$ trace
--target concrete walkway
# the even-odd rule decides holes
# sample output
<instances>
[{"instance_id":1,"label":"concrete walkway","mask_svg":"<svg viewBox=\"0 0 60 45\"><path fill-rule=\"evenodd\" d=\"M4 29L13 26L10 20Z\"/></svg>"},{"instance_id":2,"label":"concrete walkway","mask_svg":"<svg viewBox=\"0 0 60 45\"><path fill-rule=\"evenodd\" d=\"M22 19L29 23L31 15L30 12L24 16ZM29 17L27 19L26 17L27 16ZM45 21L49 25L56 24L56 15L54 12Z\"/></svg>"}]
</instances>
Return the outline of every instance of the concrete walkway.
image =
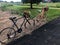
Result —
<instances>
[{"instance_id":1,"label":"concrete walkway","mask_svg":"<svg viewBox=\"0 0 60 45\"><path fill-rule=\"evenodd\" d=\"M32 32L30 35L26 35L8 44L9 45L60 45L60 17L46 24Z\"/></svg>"}]
</instances>

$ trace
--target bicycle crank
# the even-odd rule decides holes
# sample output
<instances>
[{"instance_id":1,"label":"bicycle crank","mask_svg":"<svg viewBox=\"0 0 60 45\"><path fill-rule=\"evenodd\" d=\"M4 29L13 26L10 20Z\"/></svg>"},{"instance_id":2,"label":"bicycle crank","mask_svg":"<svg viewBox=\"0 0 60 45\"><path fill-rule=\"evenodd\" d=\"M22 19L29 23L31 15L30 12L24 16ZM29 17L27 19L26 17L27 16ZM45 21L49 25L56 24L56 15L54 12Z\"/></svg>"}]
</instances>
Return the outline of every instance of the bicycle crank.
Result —
<instances>
[{"instance_id":1,"label":"bicycle crank","mask_svg":"<svg viewBox=\"0 0 60 45\"><path fill-rule=\"evenodd\" d=\"M20 28L20 30L19 28L17 32L20 33L22 32L22 28Z\"/></svg>"}]
</instances>

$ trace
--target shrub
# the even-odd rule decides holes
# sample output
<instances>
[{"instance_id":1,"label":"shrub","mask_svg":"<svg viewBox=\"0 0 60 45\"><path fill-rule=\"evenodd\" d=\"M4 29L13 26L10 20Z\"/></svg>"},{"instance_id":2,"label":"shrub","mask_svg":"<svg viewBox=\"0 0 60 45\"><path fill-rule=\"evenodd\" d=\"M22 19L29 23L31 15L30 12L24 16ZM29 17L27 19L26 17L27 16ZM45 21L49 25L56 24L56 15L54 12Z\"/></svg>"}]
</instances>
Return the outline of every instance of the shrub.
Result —
<instances>
[{"instance_id":1,"label":"shrub","mask_svg":"<svg viewBox=\"0 0 60 45\"><path fill-rule=\"evenodd\" d=\"M6 8L10 6L14 6L12 4L8 4L6 5L7 4L3 5L0 7L2 11L8 10Z\"/></svg>"}]
</instances>

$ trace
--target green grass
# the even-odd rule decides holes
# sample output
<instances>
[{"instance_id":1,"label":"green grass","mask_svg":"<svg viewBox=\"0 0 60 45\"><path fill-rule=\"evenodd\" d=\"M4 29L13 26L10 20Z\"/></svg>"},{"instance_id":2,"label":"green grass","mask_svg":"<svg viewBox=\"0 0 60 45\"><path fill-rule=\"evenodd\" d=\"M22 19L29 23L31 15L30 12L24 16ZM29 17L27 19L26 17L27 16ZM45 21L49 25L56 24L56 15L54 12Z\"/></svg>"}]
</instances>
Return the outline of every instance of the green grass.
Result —
<instances>
[{"instance_id":1,"label":"green grass","mask_svg":"<svg viewBox=\"0 0 60 45\"><path fill-rule=\"evenodd\" d=\"M47 13L47 17L48 21L52 21L51 20L56 18L60 16L60 10L58 9L50 9Z\"/></svg>"},{"instance_id":2,"label":"green grass","mask_svg":"<svg viewBox=\"0 0 60 45\"><path fill-rule=\"evenodd\" d=\"M6 7L6 10L12 10L12 13L17 14L21 16L21 12L22 14L24 10L27 10L31 12L31 18L33 18L37 16L38 14L38 10L41 10L40 6L41 7L43 7L47 5L50 7L52 7L56 8L56 4L57 6L59 4L60 6L60 3L42 3L39 5L33 4L33 8L35 9L30 9L30 4L26 4L18 6L19 5L10 6ZM46 15L47 16L47 20L50 21L60 16L60 9L49 9Z\"/></svg>"},{"instance_id":3,"label":"green grass","mask_svg":"<svg viewBox=\"0 0 60 45\"><path fill-rule=\"evenodd\" d=\"M41 10L38 8L32 9L31 10L29 6L12 6L14 7L10 6L12 7L7 7L8 10L13 10L15 12L12 12L16 14L18 11L19 16L22 12L23 13L24 10L30 11L31 13L31 18L37 17L35 16L38 14L38 10Z\"/></svg>"},{"instance_id":4,"label":"green grass","mask_svg":"<svg viewBox=\"0 0 60 45\"><path fill-rule=\"evenodd\" d=\"M17 12L19 12L19 16L20 14L21 13L25 10L27 10L31 12L31 17L33 18L37 16L38 14L38 10L41 10L41 8L31 9L28 8L30 7L22 7L18 6L20 7L17 6L12 8L11 6L10 10L11 8ZM49 10L46 15L47 15L47 16L48 21L52 21L51 20L56 18L56 17L60 16L60 9L49 9Z\"/></svg>"},{"instance_id":5,"label":"green grass","mask_svg":"<svg viewBox=\"0 0 60 45\"><path fill-rule=\"evenodd\" d=\"M53 2L49 3L40 3L38 6L43 7L47 5L47 6L52 7L58 8L57 7L59 6L60 8L60 2L56 3L51 3ZM26 3L28 4L23 4L20 6L30 6L30 3ZM37 5L38 4L33 4L33 6L37 6Z\"/></svg>"}]
</instances>

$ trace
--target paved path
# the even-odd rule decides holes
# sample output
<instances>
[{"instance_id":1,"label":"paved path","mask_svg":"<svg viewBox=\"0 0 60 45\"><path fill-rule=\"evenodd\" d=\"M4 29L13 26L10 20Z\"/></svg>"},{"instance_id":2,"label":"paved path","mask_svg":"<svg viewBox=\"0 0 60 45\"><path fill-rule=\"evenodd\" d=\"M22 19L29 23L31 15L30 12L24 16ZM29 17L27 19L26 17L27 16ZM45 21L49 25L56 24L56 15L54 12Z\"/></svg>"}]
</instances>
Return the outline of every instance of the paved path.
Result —
<instances>
[{"instance_id":1,"label":"paved path","mask_svg":"<svg viewBox=\"0 0 60 45\"><path fill-rule=\"evenodd\" d=\"M30 35L26 35L20 38L13 42L12 42L9 44L7 45L60 45L60 17L46 24L32 32Z\"/></svg>"}]
</instances>

